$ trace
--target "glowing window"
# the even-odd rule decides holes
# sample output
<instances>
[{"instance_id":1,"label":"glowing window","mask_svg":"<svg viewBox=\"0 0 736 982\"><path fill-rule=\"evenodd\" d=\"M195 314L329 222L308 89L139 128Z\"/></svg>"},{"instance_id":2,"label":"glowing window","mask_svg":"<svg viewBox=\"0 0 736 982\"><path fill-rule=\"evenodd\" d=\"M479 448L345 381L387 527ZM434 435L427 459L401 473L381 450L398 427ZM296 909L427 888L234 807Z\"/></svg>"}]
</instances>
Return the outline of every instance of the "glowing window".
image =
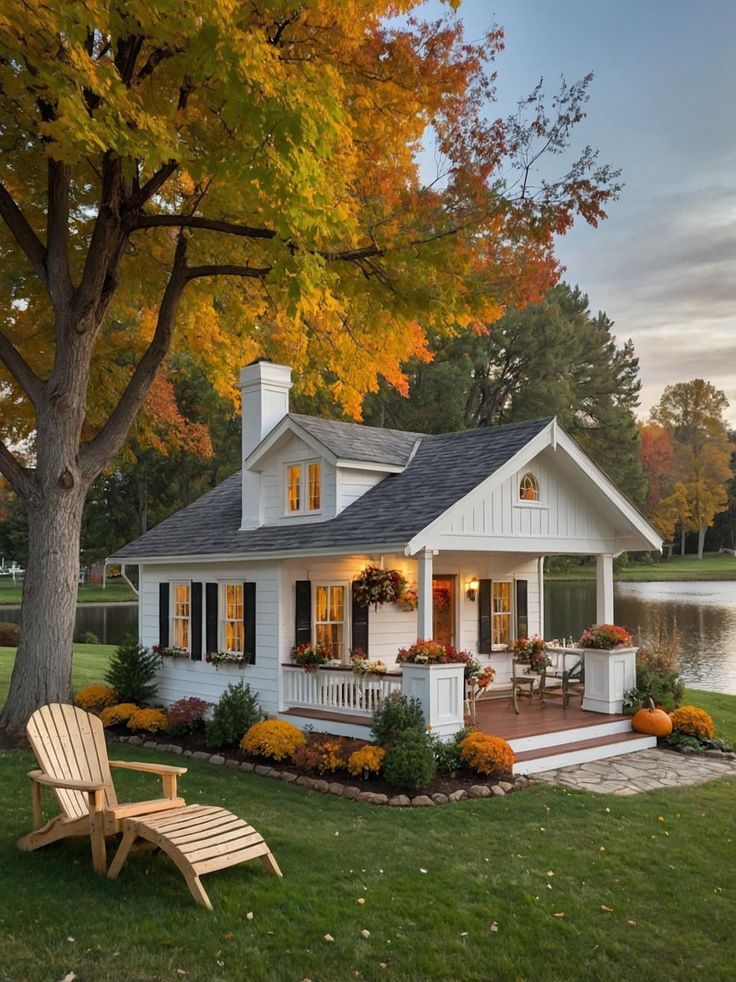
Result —
<instances>
[{"instance_id":1,"label":"glowing window","mask_svg":"<svg viewBox=\"0 0 736 982\"><path fill-rule=\"evenodd\" d=\"M315 591L315 609L314 613L316 641L324 645L330 650L332 658L343 660L345 652L345 599L346 589L344 585L317 585Z\"/></svg>"},{"instance_id":2,"label":"glowing window","mask_svg":"<svg viewBox=\"0 0 736 982\"><path fill-rule=\"evenodd\" d=\"M287 468L287 506L289 512L297 512L301 510L301 465L292 465Z\"/></svg>"},{"instance_id":3,"label":"glowing window","mask_svg":"<svg viewBox=\"0 0 736 982\"><path fill-rule=\"evenodd\" d=\"M222 641L225 651L242 654L244 650L244 606L243 583L228 583L222 585Z\"/></svg>"},{"instance_id":4,"label":"glowing window","mask_svg":"<svg viewBox=\"0 0 736 982\"><path fill-rule=\"evenodd\" d=\"M171 633L173 646L188 650L190 650L190 620L191 616L190 591L190 584L173 584L173 591L172 629Z\"/></svg>"},{"instance_id":5,"label":"glowing window","mask_svg":"<svg viewBox=\"0 0 736 982\"><path fill-rule=\"evenodd\" d=\"M319 511L321 507L321 466L319 462L310 462L287 465L285 478L286 488L286 512L292 514Z\"/></svg>"},{"instance_id":6,"label":"glowing window","mask_svg":"<svg viewBox=\"0 0 736 982\"><path fill-rule=\"evenodd\" d=\"M492 645L507 645L511 643L512 637L512 585L510 581L492 581Z\"/></svg>"},{"instance_id":7,"label":"glowing window","mask_svg":"<svg viewBox=\"0 0 736 982\"><path fill-rule=\"evenodd\" d=\"M538 501L540 497L539 486L537 479L531 472L527 472L521 479L519 487L519 498L523 501Z\"/></svg>"}]
</instances>

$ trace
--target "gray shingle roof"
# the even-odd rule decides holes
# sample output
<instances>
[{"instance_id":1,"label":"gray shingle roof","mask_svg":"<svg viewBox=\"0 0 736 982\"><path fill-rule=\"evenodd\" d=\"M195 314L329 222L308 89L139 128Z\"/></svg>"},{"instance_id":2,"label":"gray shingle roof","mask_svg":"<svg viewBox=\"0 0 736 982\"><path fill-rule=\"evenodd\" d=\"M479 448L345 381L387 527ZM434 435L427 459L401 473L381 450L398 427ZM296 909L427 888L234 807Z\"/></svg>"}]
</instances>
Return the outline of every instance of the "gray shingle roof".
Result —
<instances>
[{"instance_id":1,"label":"gray shingle roof","mask_svg":"<svg viewBox=\"0 0 736 982\"><path fill-rule=\"evenodd\" d=\"M404 544L517 453L550 422L550 418L454 433L422 436L417 451L402 473L389 475L333 519L319 523L270 526L241 531L241 476L238 472L186 508L178 512L110 557L119 561L170 556L243 555L386 544ZM306 418L311 426L324 422L311 417L296 417L301 426ZM347 438L333 433L325 438L338 441ZM407 434L413 447L419 434ZM352 429L355 424L338 424ZM343 455L356 459L353 452ZM371 428L354 427L364 431Z\"/></svg>"},{"instance_id":2,"label":"gray shingle roof","mask_svg":"<svg viewBox=\"0 0 736 982\"><path fill-rule=\"evenodd\" d=\"M289 417L340 459L355 460L404 466L407 462L416 442L427 436L425 434L389 429L385 429L297 414L289 414Z\"/></svg>"}]
</instances>

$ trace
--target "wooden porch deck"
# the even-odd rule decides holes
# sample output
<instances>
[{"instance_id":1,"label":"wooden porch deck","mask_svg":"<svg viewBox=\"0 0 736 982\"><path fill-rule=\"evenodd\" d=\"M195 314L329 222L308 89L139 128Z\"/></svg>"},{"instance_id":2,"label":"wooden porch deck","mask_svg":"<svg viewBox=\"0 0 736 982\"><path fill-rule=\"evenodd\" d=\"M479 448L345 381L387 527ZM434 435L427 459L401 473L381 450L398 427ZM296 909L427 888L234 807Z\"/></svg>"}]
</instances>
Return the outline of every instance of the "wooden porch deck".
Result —
<instances>
[{"instance_id":1,"label":"wooden porch deck","mask_svg":"<svg viewBox=\"0 0 736 982\"><path fill-rule=\"evenodd\" d=\"M481 732L511 740L582 728L629 719L623 715L606 715L581 709L579 698L573 696L567 707L563 706L560 697L547 697L544 704L535 697L531 702L525 698L519 698L519 716L512 709L510 692L500 692L476 703L476 725Z\"/></svg>"}]
</instances>

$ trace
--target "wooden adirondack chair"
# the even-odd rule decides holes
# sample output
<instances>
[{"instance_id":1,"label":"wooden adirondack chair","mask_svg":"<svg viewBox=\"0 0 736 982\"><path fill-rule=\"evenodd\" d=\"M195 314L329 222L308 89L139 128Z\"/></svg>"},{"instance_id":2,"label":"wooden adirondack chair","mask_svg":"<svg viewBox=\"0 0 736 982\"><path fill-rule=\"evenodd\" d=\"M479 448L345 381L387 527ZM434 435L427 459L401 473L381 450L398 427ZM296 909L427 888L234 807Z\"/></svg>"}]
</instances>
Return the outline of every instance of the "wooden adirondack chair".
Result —
<instances>
[{"instance_id":1,"label":"wooden adirondack chair","mask_svg":"<svg viewBox=\"0 0 736 982\"><path fill-rule=\"evenodd\" d=\"M221 807L189 806L177 793L177 777L186 773L186 768L159 764L109 760L101 721L97 717L71 705L52 704L35 711L27 724L27 735L41 769L28 772L32 783L33 831L16 842L21 850L31 851L70 836L90 836L94 871L116 878L133 845L139 838L166 852L181 870L195 900L212 910L211 903L199 879L200 875L258 858L276 875L282 876L278 864L261 836L241 819ZM134 803L118 804L111 774L111 766L146 772L162 777L163 797ZM61 813L43 825L42 787L53 788ZM106 837L123 832L122 842L108 871Z\"/></svg>"}]
</instances>

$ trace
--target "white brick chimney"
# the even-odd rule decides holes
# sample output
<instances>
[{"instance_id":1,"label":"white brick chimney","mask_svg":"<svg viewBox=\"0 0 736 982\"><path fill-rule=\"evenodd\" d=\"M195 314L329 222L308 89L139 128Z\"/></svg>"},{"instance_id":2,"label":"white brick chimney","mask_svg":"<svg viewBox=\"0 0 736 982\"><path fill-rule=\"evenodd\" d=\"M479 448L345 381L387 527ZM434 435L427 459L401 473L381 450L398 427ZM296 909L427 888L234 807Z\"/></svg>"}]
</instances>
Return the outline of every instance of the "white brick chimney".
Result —
<instances>
[{"instance_id":1,"label":"white brick chimney","mask_svg":"<svg viewBox=\"0 0 736 982\"><path fill-rule=\"evenodd\" d=\"M289 394L292 384L290 367L259 360L241 369L239 379L242 402L242 456L243 462L289 411ZM241 528L257 528L262 524L261 475L243 468L242 477L242 513Z\"/></svg>"}]
</instances>

